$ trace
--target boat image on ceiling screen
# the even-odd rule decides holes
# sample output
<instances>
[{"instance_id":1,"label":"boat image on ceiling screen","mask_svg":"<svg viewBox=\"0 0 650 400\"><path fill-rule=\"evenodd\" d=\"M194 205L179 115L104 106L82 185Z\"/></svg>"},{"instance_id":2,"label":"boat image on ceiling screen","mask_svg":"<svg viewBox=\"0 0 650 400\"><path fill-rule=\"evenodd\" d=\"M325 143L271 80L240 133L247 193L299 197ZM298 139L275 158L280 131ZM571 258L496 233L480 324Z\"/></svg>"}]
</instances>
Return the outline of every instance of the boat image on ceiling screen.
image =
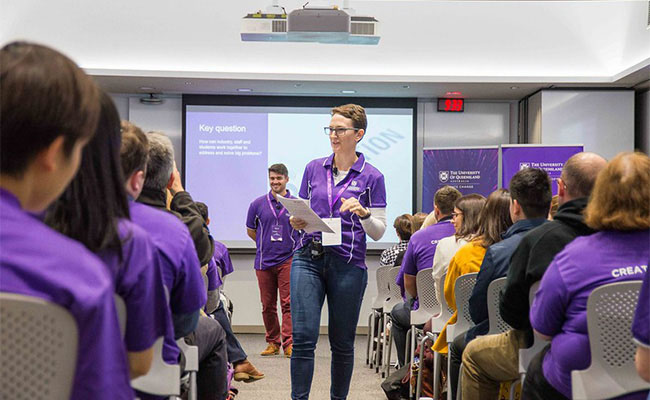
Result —
<instances>
[{"instance_id":1,"label":"boat image on ceiling screen","mask_svg":"<svg viewBox=\"0 0 650 400\"><path fill-rule=\"evenodd\" d=\"M365 16L357 15L355 11L349 8L340 9L336 6L326 7L310 7L307 2L305 6L287 13L285 9L276 5L271 6L266 12L259 11L248 14L242 20L241 41L290 42L305 42L333 44L377 45L381 39L378 33L378 20L371 16Z\"/></svg>"}]
</instances>

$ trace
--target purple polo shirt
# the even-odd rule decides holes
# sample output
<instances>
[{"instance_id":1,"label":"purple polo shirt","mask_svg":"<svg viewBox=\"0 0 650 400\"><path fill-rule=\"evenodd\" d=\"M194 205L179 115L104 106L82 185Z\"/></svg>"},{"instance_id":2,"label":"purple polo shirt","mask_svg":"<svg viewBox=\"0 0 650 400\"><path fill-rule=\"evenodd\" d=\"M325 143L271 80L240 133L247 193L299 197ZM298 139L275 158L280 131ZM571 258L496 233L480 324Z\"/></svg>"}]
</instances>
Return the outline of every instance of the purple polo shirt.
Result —
<instances>
[{"instance_id":1,"label":"purple polo shirt","mask_svg":"<svg viewBox=\"0 0 650 400\"><path fill-rule=\"evenodd\" d=\"M418 231L412 235L410 240L401 265L399 273L396 278L396 282L404 291L404 274L416 276L419 271L433 266L433 261L438 242L442 239L455 234L455 229L450 219L443 219L442 221Z\"/></svg>"},{"instance_id":2,"label":"purple polo shirt","mask_svg":"<svg viewBox=\"0 0 650 400\"><path fill-rule=\"evenodd\" d=\"M650 348L650 312L649 308L650 304L650 273L646 272L643 278L643 282L639 296L639 299L632 326L632 332L634 340L638 345Z\"/></svg>"},{"instance_id":3,"label":"purple polo shirt","mask_svg":"<svg viewBox=\"0 0 650 400\"><path fill-rule=\"evenodd\" d=\"M597 287L611 283L643 279L646 274L648 260L650 256L650 230L628 232L602 231L589 236L579 237L565 247L563 251L557 254L544 275L530 311L530 321L533 328L543 334L552 337L551 346L543 361L543 372L545 377L552 386L567 397L571 399L571 370L585 370L591 362L587 324L587 300L590 293ZM645 398L646 394L642 396L637 393L623 398Z\"/></svg>"},{"instance_id":4,"label":"purple polo shirt","mask_svg":"<svg viewBox=\"0 0 650 400\"><path fill-rule=\"evenodd\" d=\"M153 346L156 339L165 335L168 329L173 327L165 293L160 266L159 257L152 242L144 230L130 221L123 219L118 226L120 238L122 239L122 261L116 252L106 251L98 254L103 261L108 266L113 278L115 287L114 291L124 300L127 312L127 321L125 335L125 342L127 351L138 352L146 350Z\"/></svg>"},{"instance_id":5,"label":"purple polo shirt","mask_svg":"<svg viewBox=\"0 0 650 400\"><path fill-rule=\"evenodd\" d=\"M353 164L345 178L334 186L334 177L332 177L332 201L347 183L347 188L333 205L333 210L330 209L328 198L328 184L327 171L331 171L332 167L333 154L328 157L313 160L306 166L300 190L299 197L310 201L311 208L322 218L341 217L342 244L338 246L327 246L329 250L342 258L349 264L365 269L366 243L366 234L357 215L350 212L340 213L341 199L355 197L364 208L386 208L386 194L383 174L367 161L362 153L357 152L358 160ZM313 236L320 237L320 233L309 234L303 233L295 249L299 249L309 244Z\"/></svg>"},{"instance_id":6,"label":"purple polo shirt","mask_svg":"<svg viewBox=\"0 0 650 400\"><path fill-rule=\"evenodd\" d=\"M207 286L208 291L213 291L220 287L223 283L217 271L217 265L216 261L213 257L208 264L207 272L206 273L208 280L208 288Z\"/></svg>"},{"instance_id":7,"label":"purple polo shirt","mask_svg":"<svg viewBox=\"0 0 650 400\"><path fill-rule=\"evenodd\" d=\"M297 236L294 230L289 223L289 216L284 207L276 199L272 192L266 194L255 199L249 206L246 223L247 228L256 230L256 255L254 267L257 270L266 270L280 265L292 256L296 241ZM281 236L282 240L275 240L274 229L278 229ZM296 198L287 191L286 198Z\"/></svg>"},{"instance_id":8,"label":"purple polo shirt","mask_svg":"<svg viewBox=\"0 0 650 400\"><path fill-rule=\"evenodd\" d=\"M7 191L0 189L0 291L36 297L55 303L69 311L77 323L79 339L75 373L71 399L75 400L98 399L104 400L117 399L133 399L134 394L130 386L128 365L114 302L112 279L105 265L82 245L56 232L22 209L17 198Z\"/></svg>"},{"instance_id":9,"label":"purple polo shirt","mask_svg":"<svg viewBox=\"0 0 650 400\"><path fill-rule=\"evenodd\" d=\"M216 261L217 265L221 270L221 274L222 278L234 271L234 269L227 247L221 242L214 240L214 254L213 259Z\"/></svg>"},{"instance_id":10,"label":"purple polo shirt","mask_svg":"<svg viewBox=\"0 0 650 400\"><path fill-rule=\"evenodd\" d=\"M158 252L163 281L169 293L169 306L173 314L184 314L191 313L203 308L207 300L207 295L201 274L199 262L194 243L187 227L174 215L134 201L129 201L131 218L134 223L144 229L150 236ZM173 330L165 336L163 351L163 359L168 363L177 364L180 351L176 345Z\"/></svg>"}]
</instances>

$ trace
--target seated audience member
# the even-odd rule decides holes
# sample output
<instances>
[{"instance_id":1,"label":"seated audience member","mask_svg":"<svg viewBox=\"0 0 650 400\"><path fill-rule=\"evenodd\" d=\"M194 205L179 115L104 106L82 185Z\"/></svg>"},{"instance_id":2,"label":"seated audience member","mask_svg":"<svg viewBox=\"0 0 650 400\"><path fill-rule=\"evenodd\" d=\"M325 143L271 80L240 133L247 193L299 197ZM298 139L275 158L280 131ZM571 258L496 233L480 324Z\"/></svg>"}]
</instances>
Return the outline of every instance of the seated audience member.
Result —
<instances>
[{"instance_id":1,"label":"seated audience member","mask_svg":"<svg viewBox=\"0 0 650 400\"><path fill-rule=\"evenodd\" d=\"M642 153L621 153L611 160L599 174L584 214L586 225L599 232L589 236L578 237L557 254L544 274L530 311L530 322L537 335L552 342L532 360L528 368L522 395L525 399L567 399L572 397L571 371L586 369L590 364L590 352L587 328L586 306L589 294L597 287L611 283L642 279L647 272L647 263L650 256L650 159ZM646 399L649 392L645 391L621 397L628 399Z\"/></svg>"},{"instance_id":2,"label":"seated audience member","mask_svg":"<svg viewBox=\"0 0 650 400\"><path fill-rule=\"evenodd\" d=\"M187 226L192 236L201 267L208 264L213 255L214 249L213 241L191 195L183 188L179 172L174 162L172 168L163 187L161 182L154 182L146 179L138 202L173 213ZM167 136L159 132L150 132L146 134L151 143L158 143L169 150L172 160L174 159L174 151L171 142ZM168 191L172 198L168 209L167 205L167 195ZM148 175L153 171L146 171Z\"/></svg>"},{"instance_id":3,"label":"seated audience member","mask_svg":"<svg viewBox=\"0 0 650 400\"><path fill-rule=\"evenodd\" d=\"M234 271L234 269L227 247L222 243L214 239L214 243L215 251L214 249L213 259L219 269L220 273L220 278L223 284L225 282L225 277ZM199 210L205 221L206 227L210 225L210 220L207 205L201 202L196 202L196 204L199 208Z\"/></svg>"},{"instance_id":4,"label":"seated audience member","mask_svg":"<svg viewBox=\"0 0 650 400\"><path fill-rule=\"evenodd\" d=\"M416 282L416 273L422 269L431 268L438 241L443 238L452 235L455 229L451 221L451 216L456 200L462 196L458 190L450 186L444 186L435 193L434 200L434 210L438 223L415 232L412 236L403 259L396 282L407 294L405 297L406 301L395 306L391 312L392 322L391 332L395 342L399 364L405 366L406 334L410 327L410 310L418 308Z\"/></svg>"},{"instance_id":5,"label":"seated audience member","mask_svg":"<svg viewBox=\"0 0 650 400\"><path fill-rule=\"evenodd\" d=\"M433 261L433 267L432 272L434 281L438 281L446 272L452 258L459 249L473 239L478 230L478 218L481 211L485 204L486 200L482 195L476 194L472 194L461 197L456 201L452 215L452 222L456 233L440 240L437 246ZM443 294L438 294L441 300Z\"/></svg>"},{"instance_id":6,"label":"seated audience member","mask_svg":"<svg viewBox=\"0 0 650 400\"><path fill-rule=\"evenodd\" d=\"M424 214L425 216L424 220L421 225L419 229L422 229L435 224L438 222L436 216L435 211L431 211L428 215L423 213L417 213L420 214Z\"/></svg>"},{"instance_id":7,"label":"seated audience member","mask_svg":"<svg viewBox=\"0 0 650 400\"><path fill-rule=\"evenodd\" d=\"M151 180L148 187L157 187L163 190L173 167L173 155L166 146L154 141L148 142L146 137L139 128L127 122L122 122L121 164L125 179L125 189L132 200L129 204L132 221L148 232L158 253L164 283L169 293L169 306L171 311L174 331L166 335L163 348L163 359L168 363L176 365L179 361L180 351L174 341L185 336L187 342L198 347L200 361L197 382L199 399L224 399L227 395L227 358L225 338L225 332L217 322L199 314L206 301L206 293L195 247L188 229L174 214L135 202L147 180Z\"/></svg>"},{"instance_id":8,"label":"seated audience member","mask_svg":"<svg viewBox=\"0 0 650 400\"><path fill-rule=\"evenodd\" d=\"M63 192L78 170L82 149L95 133L100 111L100 91L89 77L67 57L47 47L23 42L12 42L0 48L0 164L0 292L40 298L58 305L70 312L77 325L78 349L70 400L100 399L133 399L133 392L130 386L129 369L115 307L111 275L101 260L82 245L49 228L33 215L42 213ZM3 348L3 353L12 349Z\"/></svg>"},{"instance_id":9,"label":"seated audience member","mask_svg":"<svg viewBox=\"0 0 650 400\"><path fill-rule=\"evenodd\" d=\"M444 294L446 302L455 312L446 324L433 346L434 351L444 354L448 353L446 330L447 325L457 323L457 310L455 296L455 282L458 277L470 273L478 272L483 262L488 248L502 240L502 236L512 225L510 214L510 193L505 189L498 189L489 195L486 202L479 215L479 226L475 238L458 250L450 262L444 284ZM460 364L460 357L454 358L452 353L451 364L450 379L452 379L452 387L456 387L457 383L453 379L457 379Z\"/></svg>"},{"instance_id":10,"label":"seated audience member","mask_svg":"<svg viewBox=\"0 0 650 400\"><path fill-rule=\"evenodd\" d=\"M393 226L399 239L399 243L386 249L381 253L380 260L380 266L394 266L396 258L400 251L406 250L409 241L412 234L412 216L408 214L404 214L397 217L394 222Z\"/></svg>"},{"instance_id":11,"label":"seated audience member","mask_svg":"<svg viewBox=\"0 0 650 400\"><path fill-rule=\"evenodd\" d=\"M650 313L649 309L650 303L650 274L647 270L643 278L643 282L639 296L639 299L632 327L633 338L637 346L635 357L635 363L636 369L640 377L645 381L650 382Z\"/></svg>"},{"instance_id":12,"label":"seated audience member","mask_svg":"<svg viewBox=\"0 0 650 400\"><path fill-rule=\"evenodd\" d=\"M157 338L164 336L168 329L172 330L170 316L157 255L147 232L130 221L129 205L124 187L120 161L120 144L121 140L119 115L110 97L104 92L101 97L101 113L96 133L83 151L79 171L66 190L50 209L45 220L50 227L83 244L91 251L99 256L109 268L113 278L116 293L124 300L127 314L125 336L125 342L132 379L147 373L150 367L153 355L152 347Z\"/></svg>"},{"instance_id":13,"label":"seated audience member","mask_svg":"<svg viewBox=\"0 0 650 400\"><path fill-rule=\"evenodd\" d=\"M477 398L484 396L497 399L501 382L508 382L519 378L518 359L518 349L529 347L533 341L533 335L529 320L529 293L531 285L540 280L554 256L576 237L595 233L584 222L583 213L598 174L606 166L606 160L594 153L578 153L570 158L564 165L561 176L557 181L559 209L553 221L542 225L525 234L510 260L510 265L507 275L507 282L501 296L500 307L500 314L504 321L515 329L501 334L478 337L468 344L463 354L462 397L467 398Z\"/></svg>"},{"instance_id":14,"label":"seated audience member","mask_svg":"<svg viewBox=\"0 0 650 400\"><path fill-rule=\"evenodd\" d=\"M206 272L207 284L207 298L206 305L204 309L207 314L212 314L218 308L220 301L220 294L219 289L223 284L218 267L217 262L214 257L208 263ZM209 225L210 221L208 217L208 209L206 204L202 202L197 202L195 203L206 223L206 227ZM215 252L216 250L216 243L215 245Z\"/></svg>"}]
</instances>

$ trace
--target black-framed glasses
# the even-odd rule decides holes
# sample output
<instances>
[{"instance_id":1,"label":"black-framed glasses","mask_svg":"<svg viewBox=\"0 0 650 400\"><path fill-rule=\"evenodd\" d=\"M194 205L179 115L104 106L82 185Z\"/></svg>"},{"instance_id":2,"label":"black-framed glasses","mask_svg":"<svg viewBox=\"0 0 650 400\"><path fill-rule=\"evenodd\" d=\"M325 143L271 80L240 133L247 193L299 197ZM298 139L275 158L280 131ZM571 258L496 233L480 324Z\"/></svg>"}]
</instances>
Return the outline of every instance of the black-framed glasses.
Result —
<instances>
[{"instance_id":1,"label":"black-framed glasses","mask_svg":"<svg viewBox=\"0 0 650 400\"><path fill-rule=\"evenodd\" d=\"M333 134L338 137L344 134L349 130L355 131L355 132L360 130L359 128L355 128L337 127L324 127L324 133L329 136L329 135Z\"/></svg>"}]
</instances>

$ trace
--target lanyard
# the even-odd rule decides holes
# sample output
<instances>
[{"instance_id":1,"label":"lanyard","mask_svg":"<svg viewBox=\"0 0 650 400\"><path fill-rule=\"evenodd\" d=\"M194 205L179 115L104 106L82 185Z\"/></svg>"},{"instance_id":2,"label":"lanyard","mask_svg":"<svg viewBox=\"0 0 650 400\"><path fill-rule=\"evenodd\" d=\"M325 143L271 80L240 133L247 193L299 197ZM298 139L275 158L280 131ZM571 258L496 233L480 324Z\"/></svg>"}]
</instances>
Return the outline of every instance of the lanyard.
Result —
<instances>
[{"instance_id":1,"label":"lanyard","mask_svg":"<svg viewBox=\"0 0 650 400\"><path fill-rule=\"evenodd\" d=\"M331 169L327 169L327 183L328 201L330 209L330 217L334 216L333 215L333 208L336 203L350 184L354 177L355 176L349 176L353 174L351 169L347 177L347 182L341 188L334 199L332 197L332 189L333 185Z\"/></svg>"},{"instance_id":2,"label":"lanyard","mask_svg":"<svg viewBox=\"0 0 650 400\"><path fill-rule=\"evenodd\" d=\"M271 201L270 197L273 195L269 193L270 194L266 197L267 201L268 204L273 214L276 219L276 224L279 223L279 219L283 214L286 210L286 208L284 208L281 210L279 214L277 214L275 209L272 204Z\"/></svg>"}]
</instances>

